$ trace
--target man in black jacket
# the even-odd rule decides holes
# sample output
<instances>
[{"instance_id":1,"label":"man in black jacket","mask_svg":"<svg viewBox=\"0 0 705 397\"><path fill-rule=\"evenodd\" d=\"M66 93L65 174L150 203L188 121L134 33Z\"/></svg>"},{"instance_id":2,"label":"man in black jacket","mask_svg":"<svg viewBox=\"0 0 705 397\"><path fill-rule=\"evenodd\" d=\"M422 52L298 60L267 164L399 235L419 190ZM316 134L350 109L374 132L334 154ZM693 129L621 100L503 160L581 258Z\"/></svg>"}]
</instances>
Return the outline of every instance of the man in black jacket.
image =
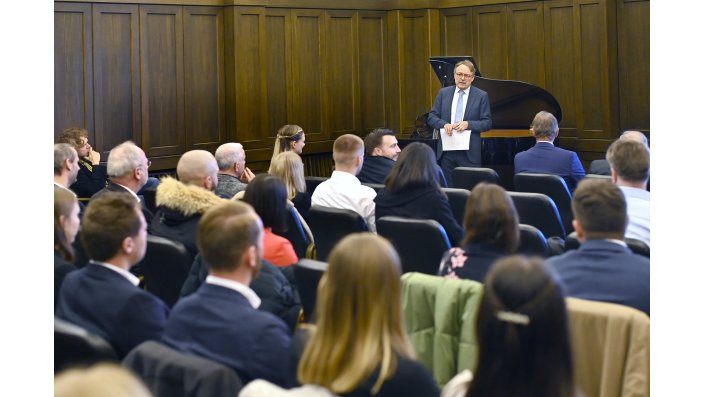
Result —
<instances>
[{"instance_id":1,"label":"man in black jacket","mask_svg":"<svg viewBox=\"0 0 705 397\"><path fill-rule=\"evenodd\" d=\"M393 131L388 129L379 128L372 131L364 138L365 156L362 168L360 172L357 176L361 183L376 183L383 184L386 177L391 170L401 151L399 147L398 142Z\"/></svg>"}]
</instances>

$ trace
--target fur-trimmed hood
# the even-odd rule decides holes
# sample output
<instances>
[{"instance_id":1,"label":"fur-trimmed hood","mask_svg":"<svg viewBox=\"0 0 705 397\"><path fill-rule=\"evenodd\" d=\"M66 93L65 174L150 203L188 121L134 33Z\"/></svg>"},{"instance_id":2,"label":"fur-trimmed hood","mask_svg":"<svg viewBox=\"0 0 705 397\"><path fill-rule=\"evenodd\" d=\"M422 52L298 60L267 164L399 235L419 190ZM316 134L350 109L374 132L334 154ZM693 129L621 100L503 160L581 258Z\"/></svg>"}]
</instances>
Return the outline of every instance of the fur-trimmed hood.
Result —
<instances>
[{"instance_id":1,"label":"fur-trimmed hood","mask_svg":"<svg viewBox=\"0 0 705 397\"><path fill-rule=\"evenodd\" d=\"M197 214L202 214L208 209L213 206L228 201L217 196L212 192L200 187L191 185L187 185L169 176L162 179L156 191L156 203L157 207L165 207L178 212L187 217Z\"/></svg>"}]
</instances>

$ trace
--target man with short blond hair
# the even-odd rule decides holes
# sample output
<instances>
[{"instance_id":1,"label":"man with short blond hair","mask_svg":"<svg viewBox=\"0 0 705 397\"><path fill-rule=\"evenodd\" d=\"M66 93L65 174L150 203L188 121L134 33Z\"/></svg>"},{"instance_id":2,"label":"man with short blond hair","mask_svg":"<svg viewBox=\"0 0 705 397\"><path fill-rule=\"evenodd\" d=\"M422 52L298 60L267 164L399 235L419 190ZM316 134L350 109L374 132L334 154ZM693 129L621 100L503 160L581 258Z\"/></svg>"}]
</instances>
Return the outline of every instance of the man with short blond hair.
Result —
<instances>
[{"instance_id":1,"label":"man with short blond hair","mask_svg":"<svg viewBox=\"0 0 705 397\"><path fill-rule=\"evenodd\" d=\"M591 162L587 174L593 174L609 176L611 175L611 169L609 164L606 158L604 159L598 159ZM639 131L633 130L626 130L619 136L618 140L626 139L641 142L648 148L649 147L648 139L644 134Z\"/></svg>"},{"instance_id":2,"label":"man with short blond hair","mask_svg":"<svg viewBox=\"0 0 705 397\"><path fill-rule=\"evenodd\" d=\"M372 188L362 185L356 176L362 168L364 160L364 144L361 138L352 134L345 134L336 139L333 146L333 157L335 165L335 169L329 179L319 184L312 195L312 205L352 210L358 213L366 221L370 231L375 232L375 205L374 200L376 193Z\"/></svg>"}]
</instances>

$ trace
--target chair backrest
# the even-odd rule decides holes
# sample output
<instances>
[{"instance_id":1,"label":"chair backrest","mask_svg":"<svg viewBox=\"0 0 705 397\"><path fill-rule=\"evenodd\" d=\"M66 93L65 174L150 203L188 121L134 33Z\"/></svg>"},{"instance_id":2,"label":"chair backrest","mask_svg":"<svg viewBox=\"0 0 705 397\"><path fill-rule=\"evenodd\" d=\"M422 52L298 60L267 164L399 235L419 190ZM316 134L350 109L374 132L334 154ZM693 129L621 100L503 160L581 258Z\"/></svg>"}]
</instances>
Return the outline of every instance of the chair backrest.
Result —
<instances>
[{"instance_id":1,"label":"chair backrest","mask_svg":"<svg viewBox=\"0 0 705 397\"><path fill-rule=\"evenodd\" d=\"M147 341L134 348L123 360L123 366L129 368L139 376L155 397L184 396L190 397L237 396L243 384L235 371L223 365L211 360L193 355L187 355L160 343L153 341Z\"/></svg>"},{"instance_id":2,"label":"chair backrest","mask_svg":"<svg viewBox=\"0 0 705 397\"><path fill-rule=\"evenodd\" d=\"M300 216L291 202L287 200L287 229L285 232L275 233L287 239L292 245L296 253L299 258L306 258L308 248L311 243L311 239L303 226Z\"/></svg>"},{"instance_id":3,"label":"chair backrest","mask_svg":"<svg viewBox=\"0 0 705 397\"><path fill-rule=\"evenodd\" d=\"M352 210L317 206L312 206L308 212L309 225L314 237L316 249L316 259L322 261L326 261L330 252L337 242L349 234L360 232L365 232L369 230L366 221L356 212Z\"/></svg>"},{"instance_id":4,"label":"chair backrest","mask_svg":"<svg viewBox=\"0 0 705 397\"><path fill-rule=\"evenodd\" d=\"M362 185L367 186L375 190L376 194L380 190L385 187L385 185L380 183L362 183Z\"/></svg>"},{"instance_id":5,"label":"chair backrest","mask_svg":"<svg viewBox=\"0 0 705 397\"><path fill-rule=\"evenodd\" d=\"M192 265L193 259L182 243L158 236L147 235L147 248L145 256L138 265L144 277L144 288L161 299L171 308L179 298L181 289Z\"/></svg>"},{"instance_id":6,"label":"chair backrest","mask_svg":"<svg viewBox=\"0 0 705 397\"><path fill-rule=\"evenodd\" d=\"M564 240L566 233L560 215L553 200L545 194L537 193L517 192L507 191L513 202L518 214L520 223L530 225L536 227L542 232L544 236L551 237L556 236Z\"/></svg>"},{"instance_id":7,"label":"chair backrest","mask_svg":"<svg viewBox=\"0 0 705 397\"><path fill-rule=\"evenodd\" d=\"M320 183L329 179L328 177L312 176L306 176L305 179L306 187L306 191L312 194L315 190L315 189Z\"/></svg>"},{"instance_id":8,"label":"chair backrest","mask_svg":"<svg viewBox=\"0 0 705 397\"><path fill-rule=\"evenodd\" d=\"M526 255L536 255L546 257L549 255L549 245L547 240L540 230L533 226L524 224L519 224L520 234L520 243L517 252L518 253Z\"/></svg>"},{"instance_id":9,"label":"chair backrest","mask_svg":"<svg viewBox=\"0 0 705 397\"><path fill-rule=\"evenodd\" d=\"M99 336L91 333L79 326L70 323L55 317L54 320L54 372L57 373L65 369L75 366L89 366L98 362L105 361L111 361L115 362L119 361L115 352L111 345L105 340Z\"/></svg>"},{"instance_id":10,"label":"chair backrest","mask_svg":"<svg viewBox=\"0 0 705 397\"><path fill-rule=\"evenodd\" d=\"M322 276L328 267L327 263L316 260L306 259L300 259L298 263L294 266L294 273L303 309L303 322L312 323L315 310L318 285Z\"/></svg>"},{"instance_id":11,"label":"chair backrest","mask_svg":"<svg viewBox=\"0 0 705 397\"><path fill-rule=\"evenodd\" d=\"M144 203L148 210L152 212L152 213L156 213L157 209L156 202L156 186L151 188L147 188L142 191L142 195L144 199Z\"/></svg>"},{"instance_id":12,"label":"chair backrest","mask_svg":"<svg viewBox=\"0 0 705 397\"><path fill-rule=\"evenodd\" d=\"M466 208L468 199L470 195L470 191L466 189L462 188L441 188L448 198L454 218L455 218L459 225L463 226L464 222L465 207Z\"/></svg>"},{"instance_id":13,"label":"chair backrest","mask_svg":"<svg viewBox=\"0 0 705 397\"><path fill-rule=\"evenodd\" d=\"M452 170L452 176L454 187L472 190L479 182L484 182L496 184L500 185L500 179L498 174L494 169L477 167L457 167Z\"/></svg>"},{"instance_id":14,"label":"chair backrest","mask_svg":"<svg viewBox=\"0 0 705 397\"><path fill-rule=\"evenodd\" d=\"M575 381L586 396L602 397L613 396L649 396L650 340L650 318L641 311L623 305L572 298L567 298L566 302L568 311L575 376Z\"/></svg>"},{"instance_id":15,"label":"chair backrest","mask_svg":"<svg viewBox=\"0 0 705 397\"><path fill-rule=\"evenodd\" d=\"M631 238L625 238L624 240L627 245L632 252L636 254L641 255L645 257L650 258L650 249L649 245L642 241L637 239ZM575 232L574 232L566 237L565 242L565 249L570 250L579 248L581 244L580 243Z\"/></svg>"},{"instance_id":16,"label":"chair backrest","mask_svg":"<svg viewBox=\"0 0 705 397\"><path fill-rule=\"evenodd\" d=\"M417 272L434 275L438 273L439 267L444 253L452 247L443 226L436 221L428 219L411 219L393 216L385 216L377 219L377 231L379 235L389 239L396 249L401 259L403 273L410 272Z\"/></svg>"},{"instance_id":17,"label":"chair backrest","mask_svg":"<svg viewBox=\"0 0 705 397\"><path fill-rule=\"evenodd\" d=\"M521 192L529 192L542 193L550 197L554 202L560 215L564 230L567 234L573 231L572 220L573 222L573 215L571 205L572 195L565 182L560 176L550 174L528 173L519 173L514 176L514 190Z\"/></svg>"}]
</instances>

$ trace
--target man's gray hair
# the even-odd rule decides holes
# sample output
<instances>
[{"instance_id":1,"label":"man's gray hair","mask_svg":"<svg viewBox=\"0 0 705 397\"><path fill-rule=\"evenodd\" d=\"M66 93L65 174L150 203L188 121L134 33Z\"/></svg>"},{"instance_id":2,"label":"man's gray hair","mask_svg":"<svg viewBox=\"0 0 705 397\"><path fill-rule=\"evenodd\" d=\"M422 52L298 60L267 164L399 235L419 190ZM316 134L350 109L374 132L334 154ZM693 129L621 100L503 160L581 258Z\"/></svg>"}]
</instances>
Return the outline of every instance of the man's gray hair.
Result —
<instances>
[{"instance_id":1,"label":"man's gray hair","mask_svg":"<svg viewBox=\"0 0 705 397\"><path fill-rule=\"evenodd\" d=\"M54 175L61 175L62 170L64 162L68 160L72 162L77 158L77 153L75 149L70 144L64 143L58 143L54 145Z\"/></svg>"},{"instance_id":2,"label":"man's gray hair","mask_svg":"<svg viewBox=\"0 0 705 397\"><path fill-rule=\"evenodd\" d=\"M143 151L131 141L126 141L113 148L109 153L107 163L107 173L109 177L122 177L132 172L136 168L142 165L143 159L142 160Z\"/></svg>"},{"instance_id":3,"label":"man's gray hair","mask_svg":"<svg viewBox=\"0 0 705 397\"><path fill-rule=\"evenodd\" d=\"M219 169L223 171L231 168L235 163L243 160L244 156L244 149L241 143L225 143L218 147L215 153L215 158L218 165Z\"/></svg>"}]
</instances>

